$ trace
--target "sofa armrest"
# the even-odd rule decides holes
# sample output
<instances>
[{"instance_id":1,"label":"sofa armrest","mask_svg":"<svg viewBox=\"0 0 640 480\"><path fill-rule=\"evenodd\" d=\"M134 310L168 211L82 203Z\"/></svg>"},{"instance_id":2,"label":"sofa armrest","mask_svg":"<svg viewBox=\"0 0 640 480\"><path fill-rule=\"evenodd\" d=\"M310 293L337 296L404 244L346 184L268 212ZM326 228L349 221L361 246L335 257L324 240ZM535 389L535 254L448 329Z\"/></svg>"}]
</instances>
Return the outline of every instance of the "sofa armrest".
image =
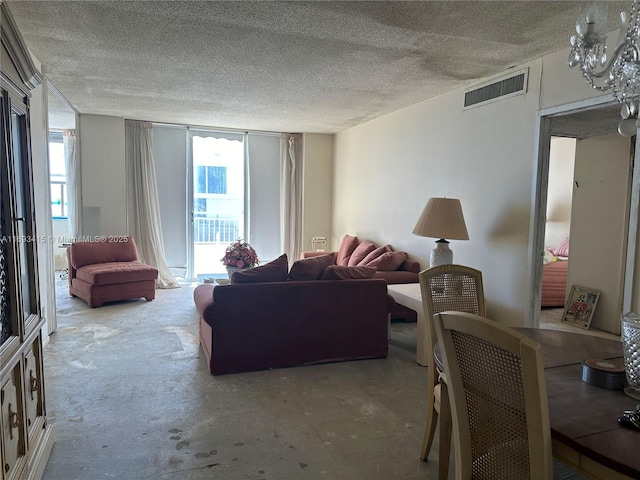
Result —
<instances>
[{"instance_id":1,"label":"sofa armrest","mask_svg":"<svg viewBox=\"0 0 640 480\"><path fill-rule=\"evenodd\" d=\"M374 278L384 279L388 285L394 284L398 284L419 283L419 278L418 273L401 270L397 270L393 271L376 271Z\"/></svg>"}]
</instances>

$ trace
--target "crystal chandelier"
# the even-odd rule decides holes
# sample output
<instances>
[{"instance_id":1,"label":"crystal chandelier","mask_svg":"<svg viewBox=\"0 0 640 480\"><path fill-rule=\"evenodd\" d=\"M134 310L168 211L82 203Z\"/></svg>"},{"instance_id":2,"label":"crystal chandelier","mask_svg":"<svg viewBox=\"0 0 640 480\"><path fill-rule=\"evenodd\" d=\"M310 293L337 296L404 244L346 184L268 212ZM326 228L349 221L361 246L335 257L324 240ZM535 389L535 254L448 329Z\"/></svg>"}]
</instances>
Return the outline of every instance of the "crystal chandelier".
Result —
<instances>
[{"instance_id":1,"label":"crystal chandelier","mask_svg":"<svg viewBox=\"0 0 640 480\"><path fill-rule=\"evenodd\" d=\"M635 134L636 128L636 120L639 108L638 101L640 97L640 50L637 42L640 35L640 14L636 0L632 0L630 12L620 13L621 27L615 49L610 56L607 50L605 30L607 22L607 2L592 2L584 5L581 9L576 22L576 33L570 37L571 49L568 62L570 67L579 67L586 81L594 88L604 92L611 91L616 99L622 104L621 113L622 121L619 126L620 133L627 136Z\"/></svg>"}]
</instances>

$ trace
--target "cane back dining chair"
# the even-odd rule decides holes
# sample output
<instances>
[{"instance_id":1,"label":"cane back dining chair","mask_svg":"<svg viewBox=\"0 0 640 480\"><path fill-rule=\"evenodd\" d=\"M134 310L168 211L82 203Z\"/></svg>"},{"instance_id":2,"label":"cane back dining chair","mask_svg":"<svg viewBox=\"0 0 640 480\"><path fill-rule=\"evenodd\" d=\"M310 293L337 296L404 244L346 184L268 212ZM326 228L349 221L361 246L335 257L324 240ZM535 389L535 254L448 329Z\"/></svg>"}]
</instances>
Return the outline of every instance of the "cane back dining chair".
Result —
<instances>
[{"instance_id":1,"label":"cane back dining chair","mask_svg":"<svg viewBox=\"0 0 640 480\"><path fill-rule=\"evenodd\" d=\"M456 479L553 479L553 465L548 405L542 358L542 346L516 331L480 316L461 312L445 312L435 316L433 320L445 370L452 418Z\"/></svg>"},{"instance_id":2,"label":"cane back dining chair","mask_svg":"<svg viewBox=\"0 0 640 480\"><path fill-rule=\"evenodd\" d=\"M453 264L434 266L419 273L423 309L424 313L427 348L427 418L420 458L426 462L432 446L437 422L440 416L440 435L439 478L447 479L450 447L451 418L449 412L444 372L439 371L436 367L433 354L433 349L436 339L433 323L433 315L445 311L459 311L486 316L482 276L481 272L471 267Z\"/></svg>"}]
</instances>

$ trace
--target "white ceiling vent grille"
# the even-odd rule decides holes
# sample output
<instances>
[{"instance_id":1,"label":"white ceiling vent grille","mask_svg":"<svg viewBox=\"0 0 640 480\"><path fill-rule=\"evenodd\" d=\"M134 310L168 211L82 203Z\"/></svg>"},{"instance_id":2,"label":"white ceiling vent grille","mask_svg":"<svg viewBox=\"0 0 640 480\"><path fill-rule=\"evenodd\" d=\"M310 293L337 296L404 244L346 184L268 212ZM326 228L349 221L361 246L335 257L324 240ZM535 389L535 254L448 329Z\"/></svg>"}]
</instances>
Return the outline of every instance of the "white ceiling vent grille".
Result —
<instances>
[{"instance_id":1,"label":"white ceiling vent grille","mask_svg":"<svg viewBox=\"0 0 640 480\"><path fill-rule=\"evenodd\" d=\"M524 69L508 76L491 80L479 86L475 86L471 89L465 91L464 109L474 107L506 98L516 95L526 93L527 85L528 69Z\"/></svg>"}]
</instances>

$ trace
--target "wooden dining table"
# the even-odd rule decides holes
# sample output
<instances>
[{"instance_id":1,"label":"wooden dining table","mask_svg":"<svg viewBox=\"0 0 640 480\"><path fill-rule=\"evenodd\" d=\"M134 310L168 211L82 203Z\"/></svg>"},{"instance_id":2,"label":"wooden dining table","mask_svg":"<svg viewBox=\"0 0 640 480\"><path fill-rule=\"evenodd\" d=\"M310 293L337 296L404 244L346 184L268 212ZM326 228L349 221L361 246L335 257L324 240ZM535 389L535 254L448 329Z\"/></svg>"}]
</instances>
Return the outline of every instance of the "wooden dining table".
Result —
<instances>
[{"instance_id":1,"label":"wooden dining table","mask_svg":"<svg viewBox=\"0 0 640 480\"><path fill-rule=\"evenodd\" d=\"M640 401L628 396L621 390L609 390L590 385L582 381L582 362L587 359L605 359L622 361L622 341L580 333L530 328L513 328L542 345L553 450L554 457L594 478L605 480L626 479L640 479L640 431L620 426L616 420L626 410L633 410ZM436 363L442 365L439 350L436 345Z\"/></svg>"},{"instance_id":2,"label":"wooden dining table","mask_svg":"<svg viewBox=\"0 0 640 480\"><path fill-rule=\"evenodd\" d=\"M640 479L640 431L620 426L616 420L626 410L632 410L640 401L628 396L621 390L610 390L590 385L582 381L582 362L587 359L605 359L622 361L622 341L580 333L528 328L515 329L542 345L549 409L549 413L554 456L588 474L602 479L629 478Z\"/></svg>"}]
</instances>

